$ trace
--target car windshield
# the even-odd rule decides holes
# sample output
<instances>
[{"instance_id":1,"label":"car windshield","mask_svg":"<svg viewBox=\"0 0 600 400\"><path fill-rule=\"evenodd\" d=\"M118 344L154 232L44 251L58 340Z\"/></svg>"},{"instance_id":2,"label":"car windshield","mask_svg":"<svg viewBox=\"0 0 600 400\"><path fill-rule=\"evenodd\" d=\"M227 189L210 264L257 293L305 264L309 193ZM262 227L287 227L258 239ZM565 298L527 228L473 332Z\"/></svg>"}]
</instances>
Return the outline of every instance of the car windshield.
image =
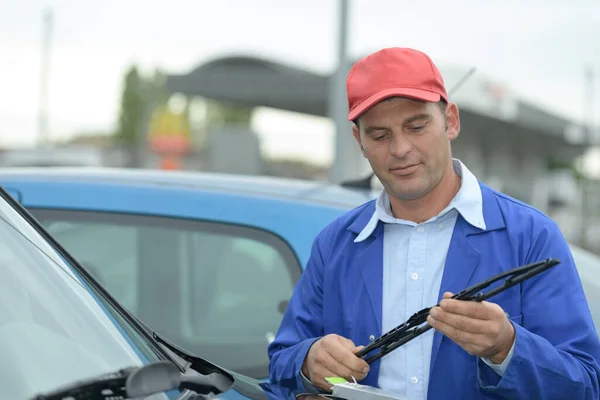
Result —
<instances>
[{"instance_id":1,"label":"car windshield","mask_svg":"<svg viewBox=\"0 0 600 400\"><path fill-rule=\"evenodd\" d=\"M73 269L4 198L0 195L0 299L0 388L1 398L24 399L78 380L92 377L122 368L141 365L158 360L158 354L109 305L102 302Z\"/></svg>"}]
</instances>

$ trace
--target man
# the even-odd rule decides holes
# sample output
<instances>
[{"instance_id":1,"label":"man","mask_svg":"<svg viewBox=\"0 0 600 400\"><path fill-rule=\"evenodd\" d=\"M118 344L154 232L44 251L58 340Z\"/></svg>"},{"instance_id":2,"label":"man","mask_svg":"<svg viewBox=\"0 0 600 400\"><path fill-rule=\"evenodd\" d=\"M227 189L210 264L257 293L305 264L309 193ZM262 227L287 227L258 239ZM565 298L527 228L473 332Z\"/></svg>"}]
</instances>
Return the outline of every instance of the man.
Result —
<instances>
[{"instance_id":1,"label":"man","mask_svg":"<svg viewBox=\"0 0 600 400\"><path fill-rule=\"evenodd\" d=\"M296 287L275 340L269 346L271 382L301 390L330 389L325 377L339 376L404 395L408 399L598 399L600 395L600 344L568 245L556 224L541 212L484 185L460 161L452 158L450 143L460 135L459 108L448 99L441 74L427 55L411 49L389 47L362 59L353 66L347 78L347 92L354 137L384 188L379 198L350 211L327 226L316 238L307 267ZM548 258L558 258L562 263L481 303L448 299L452 294L503 271ZM408 319L413 313L442 301L441 306L433 308L427 321L434 328L370 365L354 354L366 344Z\"/></svg>"}]
</instances>

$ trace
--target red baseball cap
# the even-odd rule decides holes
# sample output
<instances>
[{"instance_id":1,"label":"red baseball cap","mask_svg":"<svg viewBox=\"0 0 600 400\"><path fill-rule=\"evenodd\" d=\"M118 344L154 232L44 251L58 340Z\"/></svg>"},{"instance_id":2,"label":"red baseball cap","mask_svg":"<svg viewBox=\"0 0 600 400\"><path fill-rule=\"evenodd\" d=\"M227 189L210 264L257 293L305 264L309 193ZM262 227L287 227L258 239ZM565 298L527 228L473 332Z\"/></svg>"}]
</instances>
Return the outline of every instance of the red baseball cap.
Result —
<instances>
[{"instance_id":1,"label":"red baseball cap","mask_svg":"<svg viewBox=\"0 0 600 400\"><path fill-rule=\"evenodd\" d=\"M394 47L380 50L361 59L352 66L347 78L346 85L349 109L348 119L352 121L378 102L386 98L394 96L406 97L431 102L437 102L441 99L448 101L446 90L441 74L430 58L424 53L414 49Z\"/></svg>"}]
</instances>

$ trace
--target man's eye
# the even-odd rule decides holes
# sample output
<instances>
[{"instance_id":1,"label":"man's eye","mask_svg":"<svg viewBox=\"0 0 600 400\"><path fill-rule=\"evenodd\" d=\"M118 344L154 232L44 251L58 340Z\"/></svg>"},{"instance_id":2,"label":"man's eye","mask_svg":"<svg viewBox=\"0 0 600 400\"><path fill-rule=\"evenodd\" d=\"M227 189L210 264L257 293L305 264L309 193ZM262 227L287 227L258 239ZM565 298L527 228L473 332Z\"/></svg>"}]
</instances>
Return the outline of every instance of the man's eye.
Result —
<instances>
[{"instance_id":1,"label":"man's eye","mask_svg":"<svg viewBox=\"0 0 600 400\"><path fill-rule=\"evenodd\" d=\"M417 126L409 127L409 130L413 132L417 132L421 131L426 126L422 125L419 125L421 126Z\"/></svg>"}]
</instances>

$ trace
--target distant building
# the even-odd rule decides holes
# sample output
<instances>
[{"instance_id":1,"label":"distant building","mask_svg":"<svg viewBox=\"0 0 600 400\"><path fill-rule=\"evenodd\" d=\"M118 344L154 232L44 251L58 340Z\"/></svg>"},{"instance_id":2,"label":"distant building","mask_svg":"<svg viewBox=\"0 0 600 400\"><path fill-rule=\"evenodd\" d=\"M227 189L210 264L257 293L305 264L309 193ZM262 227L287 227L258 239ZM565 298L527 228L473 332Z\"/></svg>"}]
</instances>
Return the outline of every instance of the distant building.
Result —
<instances>
[{"instance_id":1,"label":"distant building","mask_svg":"<svg viewBox=\"0 0 600 400\"><path fill-rule=\"evenodd\" d=\"M595 142L578 124L518 98L504 85L494 81L477 72L464 83L451 98L459 105L461 115L461 134L453 144L454 155L464 161L482 181L543 210L548 210L554 194L560 195L561 188L553 185L549 167L553 163L571 163ZM188 74L167 76L167 88L172 93L179 93L190 97L197 96L247 106L262 106L319 116L328 116L328 95L331 76L318 74L292 66L259 58L238 56L217 59L199 66ZM355 145L345 150L354 155L344 169L350 172L347 179L362 179L369 173L369 167ZM467 73L467 69L440 67L448 88L452 86Z\"/></svg>"}]
</instances>

